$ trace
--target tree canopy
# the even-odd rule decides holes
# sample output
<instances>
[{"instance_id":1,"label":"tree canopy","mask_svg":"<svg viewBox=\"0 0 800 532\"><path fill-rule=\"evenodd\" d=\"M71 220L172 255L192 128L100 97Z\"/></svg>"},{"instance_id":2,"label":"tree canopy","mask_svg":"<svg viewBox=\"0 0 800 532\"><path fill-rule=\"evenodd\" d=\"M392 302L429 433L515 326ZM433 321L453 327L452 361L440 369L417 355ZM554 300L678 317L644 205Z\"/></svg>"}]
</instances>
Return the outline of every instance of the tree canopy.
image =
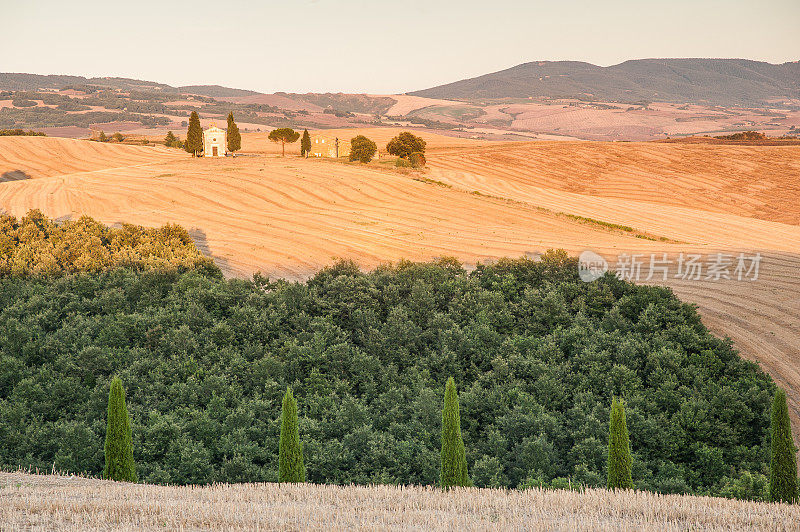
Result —
<instances>
[{"instance_id":1,"label":"tree canopy","mask_svg":"<svg viewBox=\"0 0 800 532\"><path fill-rule=\"evenodd\" d=\"M197 249L192 238L184 228L173 224L168 224L160 228L146 228L130 224L123 224L119 227L108 227L87 216L59 223L46 217L40 210L32 210L22 219L0 214L0 275L55 275L82 271L97 272L123 266L139 269L185 269L202 268L216 271L216 266Z\"/></svg>"},{"instance_id":2,"label":"tree canopy","mask_svg":"<svg viewBox=\"0 0 800 532\"><path fill-rule=\"evenodd\" d=\"M413 153L418 152L421 154L425 152L426 145L426 141L421 138L409 132L403 132L390 140L386 147L388 153L403 158L407 158Z\"/></svg>"},{"instance_id":3,"label":"tree canopy","mask_svg":"<svg viewBox=\"0 0 800 532\"><path fill-rule=\"evenodd\" d=\"M0 467L28 466L100 475L103 469L103 415L113 375L130 384L126 399L131 418L134 457L141 481L159 483L277 481L281 405L288 385L302 406L298 418L309 482L439 484L443 385L451 375L459 384L460 421L469 472L476 486L606 486L608 426L612 396L623 396L632 458L631 474L637 488L671 493L742 494L759 499L770 459L769 412L775 385L756 365L737 356L730 343L708 333L694 307L681 303L668 288L633 285L610 275L588 284L580 281L576 260L554 252L539 260L504 260L468 272L452 259L428 264L401 263L364 273L350 263L337 263L305 282L223 279L200 270L175 271L115 269L54 277L0 276Z\"/></svg>"},{"instance_id":4,"label":"tree canopy","mask_svg":"<svg viewBox=\"0 0 800 532\"><path fill-rule=\"evenodd\" d=\"M350 161L359 161L363 163L367 163L371 161L377 151L377 145L373 141L362 135L358 135L351 140L351 148L349 158Z\"/></svg>"},{"instance_id":5,"label":"tree canopy","mask_svg":"<svg viewBox=\"0 0 800 532\"><path fill-rule=\"evenodd\" d=\"M282 149L282 155L285 156L285 144L296 142L300 136L299 133L290 128L279 128L269 132L268 139L273 142L281 143Z\"/></svg>"}]
</instances>

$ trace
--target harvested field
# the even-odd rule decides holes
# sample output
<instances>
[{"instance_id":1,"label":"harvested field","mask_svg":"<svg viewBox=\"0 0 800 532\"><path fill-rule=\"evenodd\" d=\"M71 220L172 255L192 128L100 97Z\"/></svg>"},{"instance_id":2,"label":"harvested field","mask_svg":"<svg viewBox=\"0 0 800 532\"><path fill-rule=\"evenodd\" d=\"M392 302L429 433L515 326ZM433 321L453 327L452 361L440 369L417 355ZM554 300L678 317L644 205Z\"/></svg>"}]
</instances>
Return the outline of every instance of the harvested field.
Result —
<instances>
[{"instance_id":1,"label":"harvested field","mask_svg":"<svg viewBox=\"0 0 800 532\"><path fill-rule=\"evenodd\" d=\"M444 492L432 487L284 485L272 484L245 484L173 487L132 484L54 475L42 476L19 473L0 473L0 520L5 530L55 529L62 530L261 530L486 530L629 530L654 531L793 530L800 517L800 506L749 502L705 497L654 494L643 492L613 492L595 489L585 491L501 490L470 488Z\"/></svg>"}]
</instances>

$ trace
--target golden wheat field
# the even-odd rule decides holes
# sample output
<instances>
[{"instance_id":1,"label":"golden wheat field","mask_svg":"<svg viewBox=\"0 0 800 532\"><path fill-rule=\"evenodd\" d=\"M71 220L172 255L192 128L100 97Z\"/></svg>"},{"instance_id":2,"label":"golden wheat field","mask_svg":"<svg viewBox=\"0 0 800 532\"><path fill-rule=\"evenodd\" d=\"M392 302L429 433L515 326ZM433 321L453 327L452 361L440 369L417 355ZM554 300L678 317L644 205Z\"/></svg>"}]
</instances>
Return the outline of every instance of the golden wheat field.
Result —
<instances>
[{"instance_id":1,"label":"golden wheat field","mask_svg":"<svg viewBox=\"0 0 800 532\"><path fill-rule=\"evenodd\" d=\"M697 304L705 323L720 336L730 336L744 357L758 361L788 393L795 435L800 435L800 176L800 147L588 142L496 143L421 133L428 142L428 168L421 172L394 169L391 160L366 166L291 156L278 157L280 146L266 141L266 134L244 134L242 144L247 156L217 160L192 158L179 150L100 144L79 140L33 137L0 137L0 174L24 172L30 179L0 183L0 209L20 217L34 207L55 218L89 215L107 224L126 222L156 227L169 222L182 224L228 276L248 277L258 270L273 277L304 279L338 258L353 259L366 268L401 259L421 260L454 255L468 266L502 257L532 256L549 248L563 248L574 255L591 248L613 262L621 253L670 254L761 253L762 260L757 281L667 278L650 280L671 286L684 301ZM397 128L328 131L346 140L363 132L383 147Z\"/></svg>"},{"instance_id":2,"label":"golden wheat field","mask_svg":"<svg viewBox=\"0 0 800 532\"><path fill-rule=\"evenodd\" d=\"M800 506L681 495L661 495L645 492L615 492L593 488L585 491L508 490L469 488L443 492L433 487L403 486L330 486L306 484L245 484L173 487L123 483L74 477L20 473L0 473L0 522L3 530L27 530L33 528L57 530L356 530L590 530L671 531L704 530L712 531L745 530L793 531L800 520Z\"/></svg>"}]
</instances>

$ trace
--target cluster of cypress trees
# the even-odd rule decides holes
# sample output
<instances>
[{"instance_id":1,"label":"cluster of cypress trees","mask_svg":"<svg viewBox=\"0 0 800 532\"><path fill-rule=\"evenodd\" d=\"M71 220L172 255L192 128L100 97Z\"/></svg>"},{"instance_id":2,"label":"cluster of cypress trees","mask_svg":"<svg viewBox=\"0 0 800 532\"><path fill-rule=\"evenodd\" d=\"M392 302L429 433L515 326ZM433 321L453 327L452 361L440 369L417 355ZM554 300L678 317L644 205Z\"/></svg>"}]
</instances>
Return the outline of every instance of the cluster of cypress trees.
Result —
<instances>
[{"instance_id":1,"label":"cluster of cypress trees","mask_svg":"<svg viewBox=\"0 0 800 532\"><path fill-rule=\"evenodd\" d=\"M771 422L771 460L769 494L772 502L798 503L798 484L795 446L792 437L785 390L778 389L773 400ZM116 377L111 382L108 403L104 478L119 481L137 482L137 476L133 457L130 422L125 401L125 393L120 379ZM443 489L472 486L467 467L465 448L461 432L459 402L454 380L451 376L446 383L442 412L440 474L440 484ZM288 386L282 404L279 447L278 481L282 483L305 482L306 476L302 445L299 435L297 402ZM615 397L612 402L609 425L607 489L632 489L630 440L627 426L623 399Z\"/></svg>"}]
</instances>

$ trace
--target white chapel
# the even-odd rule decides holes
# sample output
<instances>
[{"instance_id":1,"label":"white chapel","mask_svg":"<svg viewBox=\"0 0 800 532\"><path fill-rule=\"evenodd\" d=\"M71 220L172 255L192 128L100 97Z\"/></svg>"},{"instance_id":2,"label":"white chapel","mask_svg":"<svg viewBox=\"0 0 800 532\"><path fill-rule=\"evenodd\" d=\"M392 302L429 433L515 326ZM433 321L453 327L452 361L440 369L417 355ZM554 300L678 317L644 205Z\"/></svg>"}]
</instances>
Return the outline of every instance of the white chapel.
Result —
<instances>
[{"instance_id":1,"label":"white chapel","mask_svg":"<svg viewBox=\"0 0 800 532\"><path fill-rule=\"evenodd\" d=\"M226 155L227 151L226 130L220 128L213 125L203 132L203 157L222 157Z\"/></svg>"}]
</instances>

